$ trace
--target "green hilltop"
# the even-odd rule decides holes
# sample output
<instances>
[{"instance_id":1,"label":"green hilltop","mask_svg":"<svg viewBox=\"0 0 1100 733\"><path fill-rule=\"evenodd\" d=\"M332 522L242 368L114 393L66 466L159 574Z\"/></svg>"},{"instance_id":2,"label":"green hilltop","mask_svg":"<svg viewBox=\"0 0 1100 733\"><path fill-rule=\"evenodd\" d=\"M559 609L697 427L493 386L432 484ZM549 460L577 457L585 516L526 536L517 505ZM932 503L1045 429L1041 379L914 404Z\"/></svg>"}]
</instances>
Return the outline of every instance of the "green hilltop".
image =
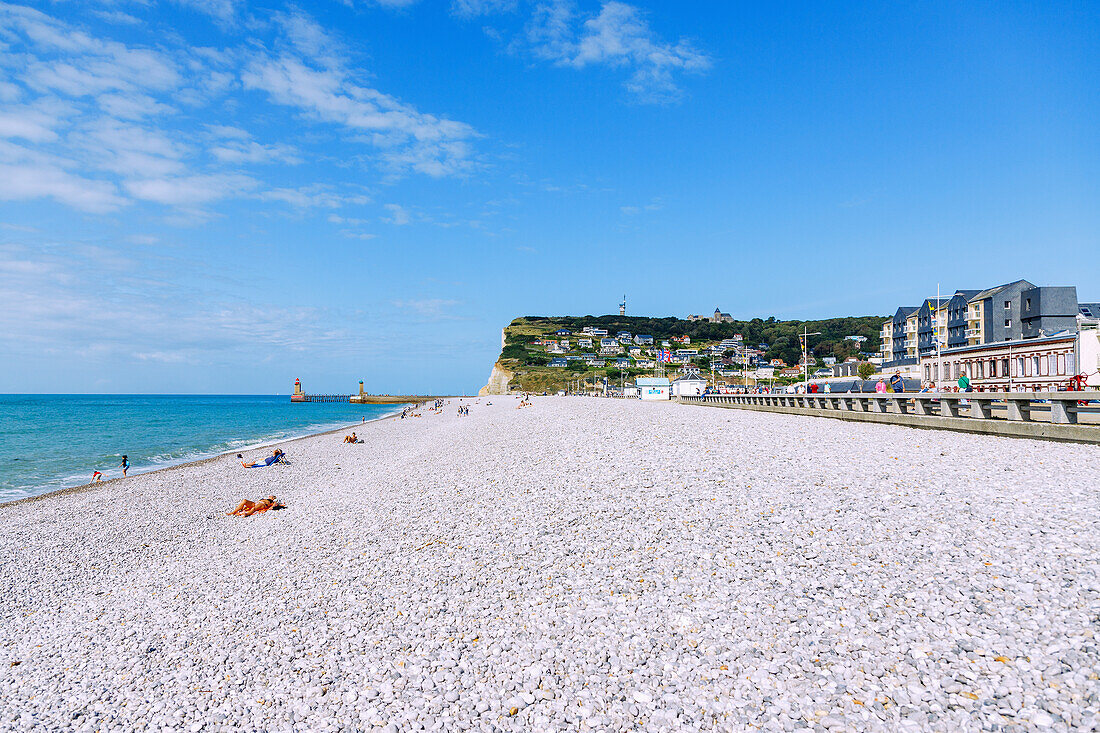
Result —
<instances>
[{"instance_id":1,"label":"green hilltop","mask_svg":"<svg viewBox=\"0 0 1100 733\"><path fill-rule=\"evenodd\" d=\"M580 361L570 361L567 367L548 367L553 355L535 341L546 338L556 339L555 332L563 329L571 332L569 354L598 351L598 343L592 348L579 348L576 341L585 327L605 329L612 338L620 331L652 336L657 347L664 340L687 336L691 339L690 347L701 350L739 334L745 347L757 348L764 344L764 360L781 359L788 365L794 366L802 359L799 335L804 329L821 334L810 338L810 353L818 359L831 356L841 362L850 357L879 352L881 326L888 316L857 316L804 321L798 320L779 321L773 317L717 323L706 320L687 320L678 318L610 315L588 316L526 316L515 319L504 330L504 345L497 363L498 368L512 374L511 390L552 391L563 388L569 380L609 377L618 380L623 371L612 367L589 367ZM647 375L652 370L631 368L624 371L627 377ZM710 360L703 356L694 361L702 369L710 369ZM862 336L867 339L861 344L845 339L849 336Z\"/></svg>"}]
</instances>

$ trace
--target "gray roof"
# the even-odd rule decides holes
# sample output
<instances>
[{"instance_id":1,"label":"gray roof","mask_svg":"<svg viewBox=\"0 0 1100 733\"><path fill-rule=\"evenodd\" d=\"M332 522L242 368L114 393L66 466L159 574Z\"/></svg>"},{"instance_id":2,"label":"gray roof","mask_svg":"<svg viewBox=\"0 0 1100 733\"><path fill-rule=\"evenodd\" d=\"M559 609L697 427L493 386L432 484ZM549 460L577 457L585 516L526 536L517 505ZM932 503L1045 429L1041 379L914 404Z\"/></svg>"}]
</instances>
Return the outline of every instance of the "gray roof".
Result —
<instances>
[{"instance_id":1,"label":"gray roof","mask_svg":"<svg viewBox=\"0 0 1100 733\"><path fill-rule=\"evenodd\" d=\"M1079 312L1087 318L1100 318L1100 303L1079 303Z\"/></svg>"},{"instance_id":2,"label":"gray roof","mask_svg":"<svg viewBox=\"0 0 1100 733\"><path fill-rule=\"evenodd\" d=\"M961 290L956 290L952 297L956 295L960 295L969 300L980 293L980 290L963 290L959 289Z\"/></svg>"},{"instance_id":3,"label":"gray roof","mask_svg":"<svg viewBox=\"0 0 1100 733\"><path fill-rule=\"evenodd\" d=\"M1033 288L1035 285L1023 279L1003 284L984 290L969 298L970 302L982 300L992 297L1007 288L1021 283Z\"/></svg>"},{"instance_id":4,"label":"gray roof","mask_svg":"<svg viewBox=\"0 0 1100 733\"><path fill-rule=\"evenodd\" d=\"M897 319L900 315L901 318L905 318L915 312L919 310L920 306L902 306L897 309L893 319Z\"/></svg>"}]
</instances>

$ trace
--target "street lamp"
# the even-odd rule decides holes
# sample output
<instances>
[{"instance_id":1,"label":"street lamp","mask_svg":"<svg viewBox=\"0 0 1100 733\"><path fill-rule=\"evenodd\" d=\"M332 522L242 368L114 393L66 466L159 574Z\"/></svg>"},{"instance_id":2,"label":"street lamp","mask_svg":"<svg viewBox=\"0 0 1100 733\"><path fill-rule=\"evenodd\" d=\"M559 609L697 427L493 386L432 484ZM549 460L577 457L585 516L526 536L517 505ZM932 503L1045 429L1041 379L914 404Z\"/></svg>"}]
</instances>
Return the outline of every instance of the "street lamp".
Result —
<instances>
[{"instance_id":1,"label":"street lamp","mask_svg":"<svg viewBox=\"0 0 1100 733\"><path fill-rule=\"evenodd\" d=\"M809 333L804 325L804 331L800 338L803 356L804 384L804 389L808 394L808 353L807 349L808 345L808 336L821 335L820 332Z\"/></svg>"}]
</instances>

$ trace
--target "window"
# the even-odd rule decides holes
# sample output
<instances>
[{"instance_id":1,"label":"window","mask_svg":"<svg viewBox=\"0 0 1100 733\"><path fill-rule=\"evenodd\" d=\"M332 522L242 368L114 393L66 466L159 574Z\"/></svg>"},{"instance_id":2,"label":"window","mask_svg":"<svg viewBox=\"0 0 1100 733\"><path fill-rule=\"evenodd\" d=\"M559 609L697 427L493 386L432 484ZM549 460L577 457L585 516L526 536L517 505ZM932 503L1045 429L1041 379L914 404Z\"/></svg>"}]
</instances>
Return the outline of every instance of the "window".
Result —
<instances>
[{"instance_id":1,"label":"window","mask_svg":"<svg viewBox=\"0 0 1100 733\"><path fill-rule=\"evenodd\" d=\"M1016 371L1013 376L1025 376L1025 361L1026 361L1024 357L1018 357L1016 360Z\"/></svg>"},{"instance_id":2,"label":"window","mask_svg":"<svg viewBox=\"0 0 1100 733\"><path fill-rule=\"evenodd\" d=\"M1028 376L1038 376L1040 372L1040 359L1037 355L1031 358L1031 364L1029 365Z\"/></svg>"},{"instance_id":3,"label":"window","mask_svg":"<svg viewBox=\"0 0 1100 733\"><path fill-rule=\"evenodd\" d=\"M1006 310L1010 310L1011 308L1011 302L1010 300L1006 300L1005 302L1004 300L1004 309Z\"/></svg>"},{"instance_id":4,"label":"window","mask_svg":"<svg viewBox=\"0 0 1100 733\"><path fill-rule=\"evenodd\" d=\"M1009 376L1010 360L1006 358L1001 360L1001 376L1005 377Z\"/></svg>"},{"instance_id":5,"label":"window","mask_svg":"<svg viewBox=\"0 0 1100 733\"><path fill-rule=\"evenodd\" d=\"M931 378L930 376L931 370L931 365L926 364L924 368L924 380L928 382Z\"/></svg>"},{"instance_id":6,"label":"window","mask_svg":"<svg viewBox=\"0 0 1100 733\"><path fill-rule=\"evenodd\" d=\"M1048 365L1048 359L1046 355L1038 357L1039 363L1039 369L1037 372L1038 375L1043 376L1049 376Z\"/></svg>"},{"instance_id":7,"label":"window","mask_svg":"<svg viewBox=\"0 0 1100 733\"><path fill-rule=\"evenodd\" d=\"M1025 299L1025 303L1024 310L1027 311L1031 311L1031 301L1030 297Z\"/></svg>"},{"instance_id":8,"label":"window","mask_svg":"<svg viewBox=\"0 0 1100 733\"><path fill-rule=\"evenodd\" d=\"M1067 374L1073 375L1076 373L1075 362L1075 354L1071 352L1066 354L1066 364Z\"/></svg>"},{"instance_id":9,"label":"window","mask_svg":"<svg viewBox=\"0 0 1100 733\"><path fill-rule=\"evenodd\" d=\"M1005 328L1010 328L1012 324L1012 323L1011 319L1005 319L1004 324Z\"/></svg>"},{"instance_id":10,"label":"window","mask_svg":"<svg viewBox=\"0 0 1100 733\"><path fill-rule=\"evenodd\" d=\"M997 364L996 360L989 360L989 376L994 377L998 376L997 373Z\"/></svg>"},{"instance_id":11,"label":"window","mask_svg":"<svg viewBox=\"0 0 1100 733\"><path fill-rule=\"evenodd\" d=\"M980 360L977 364L978 368L978 377L983 379L986 377L985 368L985 362Z\"/></svg>"},{"instance_id":12,"label":"window","mask_svg":"<svg viewBox=\"0 0 1100 733\"><path fill-rule=\"evenodd\" d=\"M1057 358L1058 362L1057 372L1059 375L1063 375L1067 374L1066 369L1066 354L1059 354Z\"/></svg>"}]
</instances>

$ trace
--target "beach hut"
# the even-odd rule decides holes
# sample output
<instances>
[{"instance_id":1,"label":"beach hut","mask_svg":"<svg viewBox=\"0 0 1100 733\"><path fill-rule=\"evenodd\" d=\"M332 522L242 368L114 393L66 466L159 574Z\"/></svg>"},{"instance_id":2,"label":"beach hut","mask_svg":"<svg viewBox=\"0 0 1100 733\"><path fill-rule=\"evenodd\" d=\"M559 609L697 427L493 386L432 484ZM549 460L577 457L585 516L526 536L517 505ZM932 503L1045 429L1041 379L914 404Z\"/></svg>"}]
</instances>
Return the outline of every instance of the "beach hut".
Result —
<instances>
[{"instance_id":1,"label":"beach hut","mask_svg":"<svg viewBox=\"0 0 1100 733\"><path fill-rule=\"evenodd\" d=\"M636 379L636 385L638 389L640 398L645 401L649 401L666 400L670 399L670 384L668 378L651 378L640 378Z\"/></svg>"},{"instance_id":2,"label":"beach hut","mask_svg":"<svg viewBox=\"0 0 1100 733\"><path fill-rule=\"evenodd\" d=\"M700 376L698 372L688 372L671 383L671 387L672 395L677 397L696 396L702 395L706 389L707 383L705 379Z\"/></svg>"}]
</instances>

